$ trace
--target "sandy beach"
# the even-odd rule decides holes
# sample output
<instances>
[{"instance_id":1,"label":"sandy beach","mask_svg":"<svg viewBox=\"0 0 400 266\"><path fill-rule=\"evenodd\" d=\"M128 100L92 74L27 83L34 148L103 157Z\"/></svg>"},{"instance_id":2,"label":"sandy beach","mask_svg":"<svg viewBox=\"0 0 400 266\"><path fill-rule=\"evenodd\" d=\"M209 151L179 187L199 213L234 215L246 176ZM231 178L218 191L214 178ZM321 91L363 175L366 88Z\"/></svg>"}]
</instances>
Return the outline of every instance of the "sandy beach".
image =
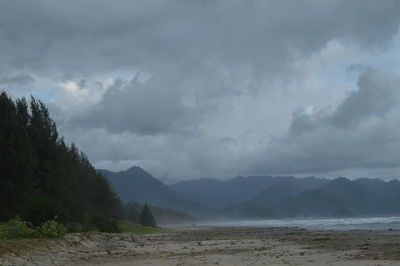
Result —
<instances>
[{"instance_id":1,"label":"sandy beach","mask_svg":"<svg viewBox=\"0 0 400 266\"><path fill-rule=\"evenodd\" d=\"M396 231L310 231L298 228L261 228L221 227L205 228L194 227L190 228L172 228L167 233L153 235L109 234L70 234L65 239L38 241L35 250L4 253L0 254L0 265L101 265L105 266L118 265L161 265L173 266L186 265L354 265L400 265L400 232Z\"/></svg>"}]
</instances>

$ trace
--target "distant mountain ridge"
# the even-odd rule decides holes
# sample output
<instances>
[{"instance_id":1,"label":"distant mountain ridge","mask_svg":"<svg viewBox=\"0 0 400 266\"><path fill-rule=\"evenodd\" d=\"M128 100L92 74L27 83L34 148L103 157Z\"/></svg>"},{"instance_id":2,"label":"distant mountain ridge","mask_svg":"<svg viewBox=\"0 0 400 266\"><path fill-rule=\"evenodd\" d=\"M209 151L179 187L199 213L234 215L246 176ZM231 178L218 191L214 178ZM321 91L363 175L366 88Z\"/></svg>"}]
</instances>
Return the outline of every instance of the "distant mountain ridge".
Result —
<instances>
[{"instance_id":1,"label":"distant mountain ridge","mask_svg":"<svg viewBox=\"0 0 400 266\"><path fill-rule=\"evenodd\" d=\"M134 166L125 171L113 172L106 170L97 170L107 177L111 185L118 194L123 202L135 201L141 203L148 203L152 205L164 208L170 208L189 213L189 214L198 216L207 213L207 209L191 199L191 196L183 192L178 192L171 189L171 188L164 184L140 167Z\"/></svg>"},{"instance_id":2,"label":"distant mountain ridge","mask_svg":"<svg viewBox=\"0 0 400 266\"><path fill-rule=\"evenodd\" d=\"M400 183L397 179L389 182L378 179L361 178L352 180L342 177L334 179L328 179L312 177L298 178L290 176L282 177L262 176L238 177L225 181L207 178L180 182L167 186L139 167L133 167L127 170L116 173L105 170L98 170L108 178L110 183L124 202L133 201L147 203L164 208L170 208L185 212L197 217L204 217L252 218L319 217L340 217L386 215L400 215Z\"/></svg>"},{"instance_id":3,"label":"distant mountain ridge","mask_svg":"<svg viewBox=\"0 0 400 266\"><path fill-rule=\"evenodd\" d=\"M232 206L226 209L226 212L237 217L270 218L311 217L341 217L364 216L387 215L396 215L400 214L400 182L396 181L385 182L381 180L368 179L352 181L346 178L341 177L330 181L318 188L306 189L301 192L301 188L282 185L269 188L270 192L267 199L260 197L268 191L268 189L256 196L252 201L244 203L238 206ZM273 195L279 195L280 199L275 197L275 202L270 199Z\"/></svg>"},{"instance_id":4,"label":"distant mountain ridge","mask_svg":"<svg viewBox=\"0 0 400 266\"><path fill-rule=\"evenodd\" d=\"M301 185L305 188L313 188L318 187L330 181L327 180L313 177L303 178L297 178L290 176L281 177L263 176L255 176L245 177L239 176L232 179L225 181L204 178L202 179L186 181L182 181L171 185L172 188L178 191L185 192L193 195L200 199L201 204L210 208L220 209L252 200L259 193L268 188L283 182L291 182Z\"/></svg>"}]
</instances>

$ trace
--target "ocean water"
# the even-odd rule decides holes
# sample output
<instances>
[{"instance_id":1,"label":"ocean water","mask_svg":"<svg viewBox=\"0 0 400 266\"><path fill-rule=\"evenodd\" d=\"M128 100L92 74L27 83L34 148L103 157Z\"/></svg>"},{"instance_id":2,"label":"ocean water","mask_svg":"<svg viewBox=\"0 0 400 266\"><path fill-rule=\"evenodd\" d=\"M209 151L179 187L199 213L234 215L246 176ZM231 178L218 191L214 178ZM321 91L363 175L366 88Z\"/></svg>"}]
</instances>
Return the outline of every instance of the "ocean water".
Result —
<instances>
[{"instance_id":1,"label":"ocean water","mask_svg":"<svg viewBox=\"0 0 400 266\"><path fill-rule=\"evenodd\" d=\"M207 226L221 226L266 227L297 227L314 230L391 230L400 230L400 216L394 217L373 217L351 218L339 218L317 219L280 219L258 220L223 221L209 222L201 224Z\"/></svg>"}]
</instances>

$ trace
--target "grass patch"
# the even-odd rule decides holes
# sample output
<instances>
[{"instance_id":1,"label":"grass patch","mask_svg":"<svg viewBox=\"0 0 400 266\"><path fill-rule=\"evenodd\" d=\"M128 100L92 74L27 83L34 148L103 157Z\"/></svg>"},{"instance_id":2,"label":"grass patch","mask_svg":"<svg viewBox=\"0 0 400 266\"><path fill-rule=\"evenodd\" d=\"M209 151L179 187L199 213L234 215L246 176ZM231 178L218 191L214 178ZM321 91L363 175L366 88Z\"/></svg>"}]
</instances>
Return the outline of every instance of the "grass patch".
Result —
<instances>
[{"instance_id":1,"label":"grass patch","mask_svg":"<svg viewBox=\"0 0 400 266\"><path fill-rule=\"evenodd\" d=\"M167 229L162 228L158 227L154 227L144 226L138 223L133 222L126 220L120 220L118 223L118 225L119 229L123 232L127 232L137 234L149 234L162 233L167 231Z\"/></svg>"}]
</instances>

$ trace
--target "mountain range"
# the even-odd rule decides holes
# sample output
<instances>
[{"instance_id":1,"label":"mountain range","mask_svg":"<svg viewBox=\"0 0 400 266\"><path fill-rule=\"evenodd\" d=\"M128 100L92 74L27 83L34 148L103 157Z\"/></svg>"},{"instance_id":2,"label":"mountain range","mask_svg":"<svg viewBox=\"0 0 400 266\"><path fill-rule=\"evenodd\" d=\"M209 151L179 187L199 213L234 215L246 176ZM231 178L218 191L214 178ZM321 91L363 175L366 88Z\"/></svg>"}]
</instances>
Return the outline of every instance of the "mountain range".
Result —
<instances>
[{"instance_id":1,"label":"mountain range","mask_svg":"<svg viewBox=\"0 0 400 266\"><path fill-rule=\"evenodd\" d=\"M199 199L201 204L209 208L220 209L226 208L233 205L238 204L252 200L260 194L261 198L263 193L270 194L264 190L282 183L291 183L300 185L305 188L312 188L319 187L327 182L329 180L312 177L299 179L291 176L278 177L266 176L257 176L243 177L239 176L229 180L223 181L212 179L202 179L187 181L182 181L171 185L171 188L177 191L184 192L194 195Z\"/></svg>"},{"instance_id":2,"label":"mountain range","mask_svg":"<svg viewBox=\"0 0 400 266\"><path fill-rule=\"evenodd\" d=\"M107 177L110 183L124 202L132 201L152 204L159 207L175 209L187 213L198 218L213 218L220 217L241 219L246 218L278 218L301 217L341 217L387 215L395 215L400 214L400 182L394 179L388 182L378 179L361 178L352 180L342 177L334 179L328 179L312 177L300 178L289 176L280 177L264 176L237 177L226 181L205 178L196 180L182 181L168 186L155 178L150 174L139 167L134 167L117 173L105 170L98 170Z\"/></svg>"},{"instance_id":3,"label":"mountain range","mask_svg":"<svg viewBox=\"0 0 400 266\"><path fill-rule=\"evenodd\" d=\"M134 166L125 171L113 172L106 170L97 170L102 174L108 178L109 182L113 188L118 194L121 200L126 203L132 201L142 203L146 203L163 208L168 208L178 210L199 217L201 217L208 213L208 209L202 206L195 201L193 196L184 192L176 191L158 180L140 167Z\"/></svg>"}]
</instances>

